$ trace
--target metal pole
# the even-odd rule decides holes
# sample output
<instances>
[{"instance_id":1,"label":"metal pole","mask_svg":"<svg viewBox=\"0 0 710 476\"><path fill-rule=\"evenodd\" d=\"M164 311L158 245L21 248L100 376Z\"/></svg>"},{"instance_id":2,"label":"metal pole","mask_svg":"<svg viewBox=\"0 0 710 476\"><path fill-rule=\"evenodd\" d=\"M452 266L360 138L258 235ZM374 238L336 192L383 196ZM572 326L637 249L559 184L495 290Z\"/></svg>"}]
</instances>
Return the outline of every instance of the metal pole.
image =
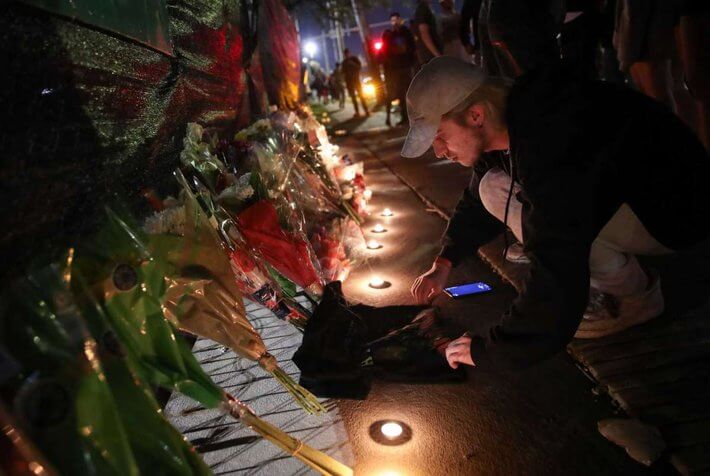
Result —
<instances>
[{"instance_id":1,"label":"metal pole","mask_svg":"<svg viewBox=\"0 0 710 476\"><path fill-rule=\"evenodd\" d=\"M325 73L327 74L330 70L330 61L328 53L326 38L326 34L321 34L320 37L323 52L325 67Z\"/></svg>"}]
</instances>

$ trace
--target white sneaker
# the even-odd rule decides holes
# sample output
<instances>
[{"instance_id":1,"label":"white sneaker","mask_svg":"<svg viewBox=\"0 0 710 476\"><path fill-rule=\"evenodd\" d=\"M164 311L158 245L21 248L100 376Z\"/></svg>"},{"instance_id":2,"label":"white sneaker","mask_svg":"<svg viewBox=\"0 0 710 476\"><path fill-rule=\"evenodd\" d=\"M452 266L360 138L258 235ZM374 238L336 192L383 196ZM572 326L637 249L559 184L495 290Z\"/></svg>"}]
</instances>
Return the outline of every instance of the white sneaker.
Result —
<instances>
[{"instance_id":1,"label":"white sneaker","mask_svg":"<svg viewBox=\"0 0 710 476\"><path fill-rule=\"evenodd\" d=\"M526 256L523 250L523 246L520 242L515 242L509 246L506 255L506 260L513 263L520 264L526 264L530 263L530 259Z\"/></svg>"},{"instance_id":2,"label":"white sneaker","mask_svg":"<svg viewBox=\"0 0 710 476\"><path fill-rule=\"evenodd\" d=\"M590 289L590 299L587 309L574 337L582 339L588 339L601 337L613 334L650 320L661 315L664 310L664 300L660 284L660 279L655 273L650 275L650 280L649 284L644 292L632 296L618 297L600 292L593 288Z\"/></svg>"}]
</instances>

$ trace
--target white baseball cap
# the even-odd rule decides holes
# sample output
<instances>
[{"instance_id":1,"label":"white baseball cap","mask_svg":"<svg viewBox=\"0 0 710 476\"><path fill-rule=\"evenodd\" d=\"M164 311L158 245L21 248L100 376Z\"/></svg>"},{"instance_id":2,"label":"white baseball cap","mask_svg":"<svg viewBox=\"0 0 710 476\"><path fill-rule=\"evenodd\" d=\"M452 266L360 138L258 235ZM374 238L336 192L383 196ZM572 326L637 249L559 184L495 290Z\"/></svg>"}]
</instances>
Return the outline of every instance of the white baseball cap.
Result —
<instances>
[{"instance_id":1,"label":"white baseball cap","mask_svg":"<svg viewBox=\"0 0 710 476\"><path fill-rule=\"evenodd\" d=\"M423 66L421 70L414 76L406 95L407 108L410 128L401 153L402 157L411 158L419 157L424 154L432 144L442 116L456 108L460 104L483 83L487 76L481 68L454 57L441 56L433 59Z\"/></svg>"}]
</instances>

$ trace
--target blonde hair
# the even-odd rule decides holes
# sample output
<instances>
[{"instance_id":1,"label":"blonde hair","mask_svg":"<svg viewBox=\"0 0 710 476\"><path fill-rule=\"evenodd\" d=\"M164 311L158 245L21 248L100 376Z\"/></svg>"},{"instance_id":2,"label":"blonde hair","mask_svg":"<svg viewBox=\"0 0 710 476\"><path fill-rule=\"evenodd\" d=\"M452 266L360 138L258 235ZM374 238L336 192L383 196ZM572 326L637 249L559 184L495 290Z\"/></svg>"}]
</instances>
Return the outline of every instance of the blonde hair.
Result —
<instances>
[{"instance_id":1,"label":"blonde hair","mask_svg":"<svg viewBox=\"0 0 710 476\"><path fill-rule=\"evenodd\" d=\"M453 120L460 124L465 123L465 114L472 105L477 104L483 104L489 113L489 118L497 130L505 127L505 111L512 81L501 77L490 77L485 79L483 83L471 93L460 103L450 111L444 115L444 118Z\"/></svg>"}]
</instances>

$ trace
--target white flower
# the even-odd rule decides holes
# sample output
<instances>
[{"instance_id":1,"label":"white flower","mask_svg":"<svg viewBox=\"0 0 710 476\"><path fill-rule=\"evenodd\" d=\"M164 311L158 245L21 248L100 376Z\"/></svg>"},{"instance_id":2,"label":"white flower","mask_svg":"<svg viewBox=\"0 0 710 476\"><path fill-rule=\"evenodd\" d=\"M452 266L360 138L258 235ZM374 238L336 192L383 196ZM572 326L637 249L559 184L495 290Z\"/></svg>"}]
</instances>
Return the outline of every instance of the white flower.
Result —
<instances>
[{"instance_id":1,"label":"white flower","mask_svg":"<svg viewBox=\"0 0 710 476\"><path fill-rule=\"evenodd\" d=\"M143 227L145 232L152 235L159 234L170 234L184 236L186 221L185 214L185 210L183 206L175 206L156 213L146 219Z\"/></svg>"}]
</instances>

